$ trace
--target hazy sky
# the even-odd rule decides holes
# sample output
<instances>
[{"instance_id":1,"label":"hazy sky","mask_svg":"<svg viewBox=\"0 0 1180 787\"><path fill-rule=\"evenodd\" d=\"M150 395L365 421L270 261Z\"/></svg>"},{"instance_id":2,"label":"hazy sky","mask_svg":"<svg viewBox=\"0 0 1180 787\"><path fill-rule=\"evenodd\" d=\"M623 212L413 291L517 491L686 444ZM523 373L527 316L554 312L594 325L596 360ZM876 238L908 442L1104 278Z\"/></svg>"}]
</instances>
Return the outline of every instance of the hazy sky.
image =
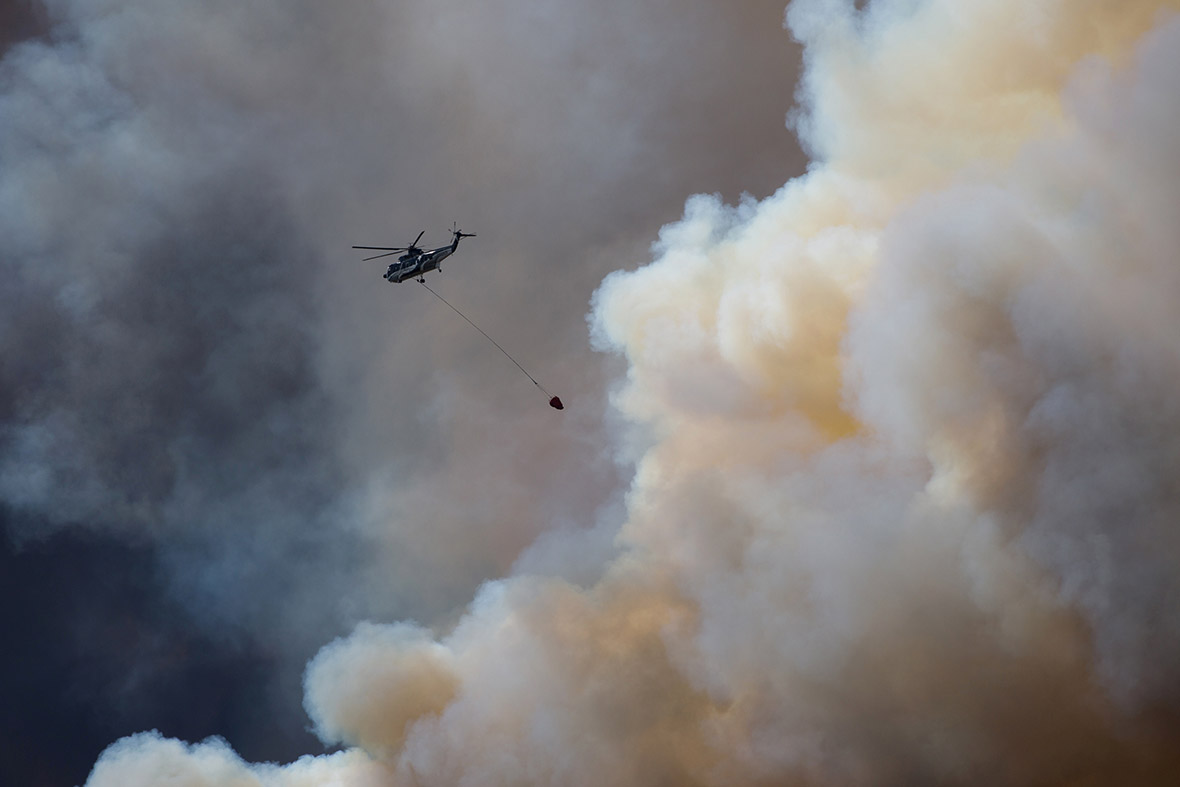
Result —
<instances>
[{"instance_id":1,"label":"hazy sky","mask_svg":"<svg viewBox=\"0 0 1180 787\"><path fill-rule=\"evenodd\" d=\"M191 785L830 785L1167 783L1180 775L1180 591L1179 224L1180 21L1174 1L798 0L788 10L763 2L281 2L54 2L19 12L0 64L0 263L0 485L9 587L5 765L26 783L153 784L166 772ZM388 287L350 244L445 243L451 221L475 233L431 284L486 329L568 406L560 413L494 347L413 282Z\"/></svg>"}]
</instances>

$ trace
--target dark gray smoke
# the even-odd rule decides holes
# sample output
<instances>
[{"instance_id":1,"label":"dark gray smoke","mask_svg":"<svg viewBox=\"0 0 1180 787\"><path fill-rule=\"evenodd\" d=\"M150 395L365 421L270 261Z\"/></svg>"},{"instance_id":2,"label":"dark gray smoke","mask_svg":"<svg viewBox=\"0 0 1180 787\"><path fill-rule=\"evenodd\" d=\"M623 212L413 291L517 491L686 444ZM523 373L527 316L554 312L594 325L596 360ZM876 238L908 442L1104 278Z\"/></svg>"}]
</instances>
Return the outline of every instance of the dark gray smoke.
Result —
<instances>
[{"instance_id":1,"label":"dark gray smoke","mask_svg":"<svg viewBox=\"0 0 1180 787\"><path fill-rule=\"evenodd\" d=\"M613 486L614 471L597 447L602 365L580 348L581 312L595 281L657 221L670 217L678 194L693 188L770 188L793 165L780 122L764 122L756 137L783 160L759 178L734 177L732 168L748 151L726 144L710 159L700 155L751 116L780 120L787 101L781 74L761 78L775 90L736 102L739 73L790 68L772 3L723 14L705 2L679 9L668 3L605 10L571 2L558 13L460 3L398 6L358 2L328 10L312 4L51 4L52 36L13 47L3 61L4 347L0 492L15 515L9 536L23 541L64 526L94 527L167 544L179 578L230 619L270 626L244 611L300 596L308 582L339 602L337 580L366 565L357 552L375 538L418 554L422 578L449 577L431 591L401 587L427 610L442 611L469 594L472 582L505 571L525 544L560 519L580 528ZM529 390L467 327L409 289L379 288L378 264L360 264L347 247L353 243L400 243L427 228L426 243L442 243L451 218L482 235L447 266L453 297L577 406L564 427L539 418ZM581 470L574 501L552 472L534 486L536 468L509 469L487 480L483 497L455 504L474 479L503 462L497 443L536 441L562 476ZM433 533L473 508L485 510L472 553L455 561L440 554ZM547 509L525 515L504 486L562 487ZM732 64L732 44L750 33L768 47ZM381 574L418 571L387 552Z\"/></svg>"},{"instance_id":2,"label":"dark gray smoke","mask_svg":"<svg viewBox=\"0 0 1180 787\"><path fill-rule=\"evenodd\" d=\"M223 571L209 594L247 598L244 575L287 577L286 567L332 545L317 529L342 486L330 456L329 405L315 369L313 259L278 190L275 175L251 160L243 133L222 141L189 139L164 113L147 111L86 61L82 42L68 41L51 48L36 44L15 48L4 61L5 83L4 205L3 382L0 490L12 514L9 535L19 541L38 537L48 528L91 527L206 555Z\"/></svg>"},{"instance_id":3,"label":"dark gray smoke","mask_svg":"<svg viewBox=\"0 0 1180 787\"><path fill-rule=\"evenodd\" d=\"M226 646L285 663L288 689L314 648L366 618L435 620L455 613L481 583L519 565L589 580L599 573L618 525L620 474L603 421L611 363L587 349L583 314L604 273L643 258L651 237L693 191L767 194L803 165L784 125L797 56L781 26L781 4L760 1L725 7L709 2L426 3L121 3L52 1L5 9L0 69L0 499L7 537L21 550L56 549L71 533L130 546L156 567L150 582L165 609ZM570 407L560 415L485 340L411 284L389 288L349 245L406 243L425 228L424 244L442 244L452 220L477 233L445 267L437 288L500 341ZM570 538L585 545L576 559L562 545Z\"/></svg>"}]
</instances>

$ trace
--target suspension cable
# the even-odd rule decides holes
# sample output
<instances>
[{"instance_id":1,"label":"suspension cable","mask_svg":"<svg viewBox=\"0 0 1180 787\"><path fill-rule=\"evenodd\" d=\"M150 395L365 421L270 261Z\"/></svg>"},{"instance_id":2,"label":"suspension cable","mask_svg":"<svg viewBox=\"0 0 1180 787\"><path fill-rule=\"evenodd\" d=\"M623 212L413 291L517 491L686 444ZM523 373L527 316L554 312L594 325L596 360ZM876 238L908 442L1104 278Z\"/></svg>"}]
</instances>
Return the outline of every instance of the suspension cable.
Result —
<instances>
[{"instance_id":1,"label":"suspension cable","mask_svg":"<svg viewBox=\"0 0 1180 787\"><path fill-rule=\"evenodd\" d=\"M523 373L532 381L534 385L550 398L550 405L556 409L564 409L561 400L546 389L518 362L497 342L488 334L457 308L426 284L424 280L419 279L419 283L484 336L512 362Z\"/></svg>"}]
</instances>

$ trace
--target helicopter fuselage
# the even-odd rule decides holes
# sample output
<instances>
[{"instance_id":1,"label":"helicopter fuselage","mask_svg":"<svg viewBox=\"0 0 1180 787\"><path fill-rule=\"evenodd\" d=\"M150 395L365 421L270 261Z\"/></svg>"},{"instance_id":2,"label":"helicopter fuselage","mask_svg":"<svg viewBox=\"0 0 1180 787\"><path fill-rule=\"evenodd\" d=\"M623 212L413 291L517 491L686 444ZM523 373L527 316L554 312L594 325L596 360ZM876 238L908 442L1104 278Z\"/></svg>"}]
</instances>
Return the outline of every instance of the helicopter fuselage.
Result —
<instances>
[{"instance_id":1,"label":"helicopter fuselage","mask_svg":"<svg viewBox=\"0 0 1180 787\"><path fill-rule=\"evenodd\" d=\"M397 262L390 264L384 278L391 283L399 283L412 278L420 278L427 272L438 269L441 261L453 254L458 244L458 238L452 244L427 251L402 255Z\"/></svg>"}]
</instances>

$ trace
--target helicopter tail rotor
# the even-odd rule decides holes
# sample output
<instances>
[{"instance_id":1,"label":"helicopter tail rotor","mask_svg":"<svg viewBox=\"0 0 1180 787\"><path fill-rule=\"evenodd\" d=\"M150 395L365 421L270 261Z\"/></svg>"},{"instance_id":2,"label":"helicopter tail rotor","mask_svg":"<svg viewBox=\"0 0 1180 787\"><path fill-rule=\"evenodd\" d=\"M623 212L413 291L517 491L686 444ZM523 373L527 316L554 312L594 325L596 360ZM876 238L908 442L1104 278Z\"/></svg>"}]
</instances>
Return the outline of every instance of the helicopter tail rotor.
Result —
<instances>
[{"instance_id":1,"label":"helicopter tail rotor","mask_svg":"<svg viewBox=\"0 0 1180 787\"><path fill-rule=\"evenodd\" d=\"M465 233L457 229L457 222L454 222L453 225L452 232L455 238L471 237L475 237L477 235L473 233Z\"/></svg>"}]
</instances>

